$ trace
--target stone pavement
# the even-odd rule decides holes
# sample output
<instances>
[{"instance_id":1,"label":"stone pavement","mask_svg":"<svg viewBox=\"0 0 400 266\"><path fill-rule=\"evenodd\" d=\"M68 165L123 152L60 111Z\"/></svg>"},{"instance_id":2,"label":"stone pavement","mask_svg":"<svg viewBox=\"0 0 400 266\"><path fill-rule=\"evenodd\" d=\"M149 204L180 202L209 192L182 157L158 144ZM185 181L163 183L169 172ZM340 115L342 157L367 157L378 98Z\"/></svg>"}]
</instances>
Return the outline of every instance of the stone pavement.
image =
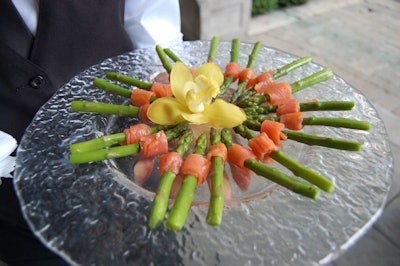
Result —
<instances>
[{"instance_id":1,"label":"stone pavement","mask_svg":"<svg viewBox=\"0 0 400 266\"><path fill-rule=\"evenodd\" d=\"M400 36L397 32L400 27L400 0L384 0L380 1L366 0L340 0L336 1L318 0L310 0L307 4L282 10L252 18L246 34L242 36L222 36L221 40L230 40L237 37L242 41L249 42L261 41L264 45L276 48L300 56L312 55L316 63L330 68L350 84L363 92L376 108L387 128L395 165L392 188L383 214L367 233L361 238L341 257L331 265L368 265L400 265L400 168L400 118Z\"/></svg>"}]
</instances>

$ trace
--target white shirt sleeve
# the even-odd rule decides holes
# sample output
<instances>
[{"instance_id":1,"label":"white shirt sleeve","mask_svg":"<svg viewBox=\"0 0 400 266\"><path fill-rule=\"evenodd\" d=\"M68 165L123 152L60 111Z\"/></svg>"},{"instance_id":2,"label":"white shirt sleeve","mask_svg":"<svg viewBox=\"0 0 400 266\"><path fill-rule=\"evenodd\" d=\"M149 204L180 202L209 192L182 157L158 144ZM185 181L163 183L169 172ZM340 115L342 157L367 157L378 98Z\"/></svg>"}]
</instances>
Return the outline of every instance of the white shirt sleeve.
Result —
<instances>
[{"instance_id":1,"label":"white shirt sleeve","mask_svg":"<svg viewBox=\"0 0 400 266\"><path fill-rule=\"evenodd\" d=\"M38 20L38 13L39 5L37 0L12 0L13 3L20 15L23 19L27 27L34 36L36 33L37 26Z\"/></svg>"},{"instance_id":2,"label":"white shirt sleeve","mask_svg":"<svg viewBox=\"0 0 400 266\"><path fill-rule=\"evenodd\" d=\"M0 131L0 177L12 177L10 173L14 170L15 164L15 157L9 155L17 148L17 141L10 135L2 131ZM1 185L1 181L0 179L0 183Z\"/></svg>"},{"instance_id":3,"label":"white shirt sleeve","mask_svg":"<svg viewBox=\"0 0 400 266\"><path fill-rule=\"evenodd\" d=\"M126 0L125 7L125 28L131 38L135 48L140 48L153 47L157 44L167 47L170 43L182 41L180 14L179 0Z\"/></svg>"}]
</instances>

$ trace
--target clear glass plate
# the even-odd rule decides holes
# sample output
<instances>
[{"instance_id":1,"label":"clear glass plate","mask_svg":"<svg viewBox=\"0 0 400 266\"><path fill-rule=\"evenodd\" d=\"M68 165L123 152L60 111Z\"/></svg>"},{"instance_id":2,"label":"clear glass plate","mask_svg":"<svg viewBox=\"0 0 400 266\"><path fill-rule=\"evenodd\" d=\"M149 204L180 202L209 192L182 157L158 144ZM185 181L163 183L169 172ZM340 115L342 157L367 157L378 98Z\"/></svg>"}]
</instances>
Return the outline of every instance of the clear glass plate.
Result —
<instances>
[{"instance_id":1,"label":"clear glass plate","mask_svg":"<svg viewBox=\"0 0 400 266\"><path fill-rule=\"evenodd\" d=\"M314 98L321 100L352 100L356 105L352 111L306 113L306 116L320 116L347 117L371 122L371 131L363 131L323 127L306 127L304 131L314 134L354 140L363 143L361 152L350 152L320 147L313 147L290 141L285 141L283 151L290 156L334 181L336 188L333 194L322 193L316 201L297 195L258 176L253 176L251 186L247 192L242 192L232 182L234 198L227 202L221 226L214 228L206 224L208 190L203 185L196 194L195 203L190 212L184 228L179 232L168 231L164 226L152 231L146 226L157 181L156 168L150 183L140 186L133 181L132 167L135 161L133 157L72 166L68 161L70 144L103 135L116 133L138 120L107 115L71 112L70 107L71 100L81 100L114 103L127 103L122 97L108 94L90 85L94 77L104 78L107 71L116 71L145 80L164 70L154 49L144 49L111 58L81 73L60 89L40 110L27 130L19 147L15 175L15 185L25 215L34 232L49 247L74 265L118 265L147 264L234 265L302 265L325 264L335 258L365 232L380 213L390 187L393 163L385 127L374 108L362 94L337 76L328 81L296 93L295 97L302 101ZM209 41L181 42L170 48L188 65L197 66L206 62L209 46ZM294 60L296 56L262 46L254 69L256 73L279 67ZM291 82L321 70L321 66L311 63L280 79ZM215 62L224 68L230 57L230 42L220 42ZM242 43L240 47L239 64L245 67L253 44Z\"/></svg>"}]
</instances>

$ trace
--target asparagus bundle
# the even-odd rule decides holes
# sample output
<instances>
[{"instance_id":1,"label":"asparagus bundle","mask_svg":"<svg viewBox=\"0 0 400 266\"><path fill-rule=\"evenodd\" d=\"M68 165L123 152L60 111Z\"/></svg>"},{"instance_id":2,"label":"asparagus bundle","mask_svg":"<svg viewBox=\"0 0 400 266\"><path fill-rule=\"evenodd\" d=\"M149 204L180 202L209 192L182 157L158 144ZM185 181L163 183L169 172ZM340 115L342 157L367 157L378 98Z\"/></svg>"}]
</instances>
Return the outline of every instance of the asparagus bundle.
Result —
<instances>
[{"instance_id":1,"label":"asparagus bundle","mask_svg":"<svg viewBox=\"0 0 400 266\"><path fill-rule=\"evenodd\" d=\"M175 152L168 153L166 159L170 160L165 162L169 167L160 166L160 171L161 177L156 194L155 194L149 220L149 227L153 229L157 227L161 224L164 219L165 214L167 210L172 184L177 175L181 166L182 162L182 158L186 152L193 139L193 133L190 129L183 133L178 142ZM171 158L179 158L174 160L174 163L171 164ZM175 160L177 162L175 165Z\"/></svg>"},{"instance_id":2,"label":"asparagus bundle","mask_svg":"<svg viewBox=\"0 0 400 266\"><path fill-rule=\"evenodd\" d=\"M226 93L236 81L239 82L229 101L244 110L246 118L241 124L234 127L235 133L248 140L248 148L234 143L231 132L229 128L218 129L211 127L210 131L200 135L193 148L193 152L184 158L193 140L193 133L188 127L190 123L182 122L175 125L160 125L156 124L148 130L147 135L164 133L167 147L172 140L179 139L173 153L166 150L150 152L151 156L160 156L160 181L154 198L149 220L149 227L153 229L161 224L167 211L172 184L178 175L185 176L166 223L168 229L179 230L183 227L191 205L197 185L201 184L208 177L210 181L210 200L206 222L213 226L218 226L222 220L224 205L224 176L226 160L240 168L249 170L278 184L294 192L313 199L317 198L321 189L330 194L334 189L334 185L329 179L292 159L276 147L281 145L280 140L292 139L301 143L351 151L359 151L362 145L358 142L308 134L299 131L305 126L319 125L362 130L369 130L370 126L368 122L344 118L316 117L303 117L303 113L309 111L320 111L351 110L355 104L350 101L336 101L295 103L295 110L287 111L286 103L293 100L290 95L334 77L332 71L327 68L290 84L280 85L276 80L313 60L310 56L300 58L275 70L270 70L255 77L252 71L261 45L260 41L255 43L245 68L241 70L238 64L239 40L233 38L231 46L231 56L224 73L224 79L214 99L224 98ZM141 137L133 143L128 142L129 131L122 132L79 143L71 144L70 153L70 163L84 163L139 154L146 152ZM168 97L153 92L153 83L146 82L114 72L107 72L106 77L111 80L120 82L154 94L147 94L146 101L137 106L73 101L71 107L73 111L102 113L143 118L140 114L145 112L143 106L151 105L158 98ZM107 92L129 98L134 102L134 90L127 89L103 79L94 78L93 85ZM171 74L176 63L182 61L172 50L156 45L156 51L167 73ZM270 86L279 84L279 90L289 89L289 98L282 102L276 102L274 94L270 90ZM206 61L213 64L218 48L218 37L211 39L208 56ZM289 176L264 162L270 158L290 170L297 178ZM282 127L271 135L270 129L265 127L271 122ZM204 172L191 166L202 162ZM161 163L165 159L169 164Z\"/></svg>"},{"instance_id":3,"label":"asparagus bundle","mask_svg":"<svg viewBox=\"0 0 400 266\"><path fill-rule=\"evenodd\" d=\"M162 126L156 126L140 132L136 132L137 136L135 137L136 141L131 141L124 145L114 146L122 142L126 142L129 133L123 132L97 138L82 142L76 143L70 145L70 153L69 162L76 164L94 162L108 159L117 158L138 154L141 150L140 138L146 135L152 135L160 132L164 132L167 141L171 141L181 135L183 131L187 129L188 125L187 123L181 123L174 127L170 128ZM146 124L139 124L137 126L149 127Z\"/></svg>"},{"instance_id":4,"label":"asparagus bundle","mask_svg":"<svg viewBox=\"0 0 400 266\"><path fill-rule=\"evenodd\" d=\"M174 230L180 230L183 226L192 203L193 202L195 190L197 185L205 181L200 179L205 178L208 174L210 164L204 157L207 147L207 135L204 133L198 137L193 153L188 156L182 166L181 171L184 176L184 179L180 188L169 215L167 222L167 228Z\"/></svg>"}]
</instances>

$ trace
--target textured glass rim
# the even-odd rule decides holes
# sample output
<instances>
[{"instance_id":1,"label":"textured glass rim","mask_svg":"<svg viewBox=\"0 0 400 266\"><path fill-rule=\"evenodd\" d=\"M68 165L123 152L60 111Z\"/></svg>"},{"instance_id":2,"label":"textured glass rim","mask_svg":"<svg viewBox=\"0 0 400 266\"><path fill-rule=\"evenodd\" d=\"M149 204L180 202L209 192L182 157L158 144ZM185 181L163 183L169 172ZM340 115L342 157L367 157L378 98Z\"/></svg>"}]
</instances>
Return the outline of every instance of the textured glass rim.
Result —
<instances>
[{"instance_id":1,"label":"textured glass rim","mask_svg":"<svg viewBox=\"0 0 400 266\"><path fill-rule=\"evenodd\" d=\"M54 189L54 187L46 187L42 184L36 187L38 177L33 173L34 178L29 177L32 172L37 170L36 162L32 160L31 154L40 153L39 147L35 146L37 141L37 125L42 124L43 117L52 115L53 110L50 105L66 105L68 102L55 102L72 84L89 79L92 73L103 69L108 69L108 65L114 63L124 71L135 71L134 66L124 70L124 64L130 64L132 58L139 55L146 54L145 59L152 63L150 69L156 68L158 72L162 68L155 63L157 59L153 50L138 50L118 57L109 59L98 65L94 66L76 77L59 91L38 113L21 142L17 158L17 166L15 174L15 183L18 196L21 202L24 214L34 231L43 241L48 246L69 261L76 264L91 262L83 259L63 245L74 235L66 234L58 238L53 232L52 221L47 217L43 217L41 209L36 207L46 203L43 198L38 197L36 193L43 189ZM375 220L379 215L386 198L390 185L393 165L393 161L387 139L387 135L382 122L371 105L360 92L350 86L336 75L330 86L334 86L331 90L335 91L335 86L342 86L348 90L360 103L369 110L371 116L374 120L374 124L380 127L379 132L372 131L362 137L376 139L376 134L383 135L383 143L377 143L371 142L371 147L375 145L384 153L384 164L380 170L381 184L374 184L372 190L377 191L380 198L374 202L358 220L354 218L355 228L350 228L348 232L344 233L345 239L339 238L333 243L329 243L329 248L324 247L326 252L316 252L307 257L307 252L299 248L296 263L304 264L317 263L326 264L337 256L360 236ZM250 214L258 209L260 204L275 202L282 204L277 198L277 194L290 197L288 202L297 204L299 202L314 206L318 202L309 203L310 201L294 196L286 191L278 189L276 193L266 199L262 199L248 204L235 206L225 215L227 222L238 221L235 211ZM198 54L202 55L205 60L208 49L208 41L178 43L172 47L181 58L190 60L189 64L199 64ZM196 252L190 244L183 248L180 244L181 238L197 239L201 236L197 234L191 234L190 230L185 230L181 233L177 233L177 239L175 245L181 250L179 254L184 260L187 256L186 252ZM216 62L226 63L230 46L230 42L221 42L223 53L220 57L218 51ZM263 46L261 52L276 54L287 60L297 58L297 57ZM204 210L194 208L194 218L204 218ZM195 230L203 227L201 222L193 223L189 222L188 228ZM312 63L309 70L305 70L303 75L322 67ZM221 235L227 229L225 224L219 229L209 229ZM58 184L58 180L53 180L49 177L47 185ZM125 193L126 187L120 185L111 184ZM249 51L251 44L242 43L240 48L245 48ZM161 241L163 236L170 237L169 233L161 232ZM284 263L286 260L279 256L276 260ZM136 199L134 195L132 200L143 203L143 199ZM321 202L326 201L327 196L322 196ZM261 70L268 66L268 62L265 66L258 66ZM57 167L44 170L54 170L57 174ZM93 114L83 116L93 119ZM269 58L261 58L261 63ZM132 197L129 191L126 197ZM71 98L78 97L72 93ZM340 199L333 198L342 204ZM257 241L256 247L261 248ZM257 258L256 263L263 258ZM358 117L364 115L356 113ZM203 255L207 255L206 248ZM105 250L96 250L101 253ZM31 189L26 188L32 184ZM243 56L242 61L247 59ZM55 162L49 160L50 164ZM307 94L301 97L308 97ZM59 145L66 145L65 142ZM329 216L324 217L329 220ZM279 254L283 256L288 254Z\"/></svg>"}]
</instances>

